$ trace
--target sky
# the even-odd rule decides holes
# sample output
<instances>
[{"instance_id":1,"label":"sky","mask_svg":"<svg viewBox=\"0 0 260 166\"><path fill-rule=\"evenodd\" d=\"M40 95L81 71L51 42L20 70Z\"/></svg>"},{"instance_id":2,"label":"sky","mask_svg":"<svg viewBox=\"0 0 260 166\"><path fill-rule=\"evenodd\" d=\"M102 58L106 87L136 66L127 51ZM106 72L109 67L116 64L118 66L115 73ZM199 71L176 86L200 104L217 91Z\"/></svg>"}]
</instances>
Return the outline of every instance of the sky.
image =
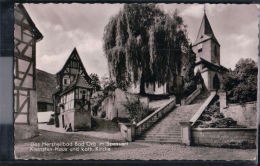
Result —
<instances>
[{"instance_id":1,"label":"sky","mask_svg":"<svg viewBox=\"0 0 260 166\"><path fill-rule=\"evenodd\" d=\"M81 4L73 3L71 4L26 4L24 5L35 24L43 35L43 39L37 43L36 54L36 67L50 73L55 74L60 70L75 46L83 62L85 68L88 74L95 73L101 77L108 73L107 61L104 54L103 47L103 37L104 29L110 18L118 13L124 4ZM254 4L250 5L218 4L206 4L205 6L207 15L214 33L221 46L220 51L220 64L228 68L234 69L235 65L240 58L251 58L257 62L258 48L258 7ZM177 8L179 15L183 18L185 26L187 25L188 36L191 43L195 42L196 35L197 35L202 18L204 9L204 5L198 4L158 4L159 7L167 13L173 13Z\"/></svg>"}]
</instances>

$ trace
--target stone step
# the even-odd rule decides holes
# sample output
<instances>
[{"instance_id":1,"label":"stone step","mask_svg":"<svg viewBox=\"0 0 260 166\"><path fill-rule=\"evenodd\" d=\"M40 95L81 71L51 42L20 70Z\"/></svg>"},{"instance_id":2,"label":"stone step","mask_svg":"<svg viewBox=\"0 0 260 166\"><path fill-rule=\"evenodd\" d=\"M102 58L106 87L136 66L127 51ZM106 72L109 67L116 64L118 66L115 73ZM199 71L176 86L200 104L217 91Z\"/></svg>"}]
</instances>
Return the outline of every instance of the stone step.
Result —
<instances>
[{"instance_id":1,"label":"stone step","mask_svg":"<svg viewBox=\"0 0 260 166\"><path fill-rule=\"evenodd\" d=\"M181 140L181 137L180 136L172 137L162 137L156 136L158 137L141 137L138 139L149 140L175 140L178 139L176 140Z\"/></svg>"},{"instance_id":2,"label":"stone step","mask_svg":"<svg viewBox=\"0 0 260 166\"><path fill-rule=\"evenodd\" d=\"M160 136L163 135L167 136L171 136L180 135L181 133L182 132L170 133L164 133L160 132L162 133L146 133L142 136L158 136L156 135Z\"/></svg>"},{"instance_id":3,"label":"stone step","mask_svg":"<svg viewBox=\"0 0 260 166\"><path fill-rule=\"evenodd\" d=\"M138 139L147 140L181 140L180 136L172 137L160 137L156 136L158 137L142 137Z\"/></svg>"},{"instance_id":4,"label":"stone step","mask_svg":"<svg viewBox=\"0 0 260 166\"><path fill-rule=\"evenodd\" d=\"M174 130L170 131L160 130L156 131L158 130L153 130L153 131L145 133L143 134L177 134L181 133L181 130Z\"/></svg>"},{"instance_id":5,"label":"stone step","mask_svg":"<svg viewBox=\"0 0 260 166\"><path fill-rule=\"evenodd\" d=\"M163 126L159 125L161 126L155 126L150 129L155 130L159 130L163 129L164 131L168 130L166 131L180 131L181 129L181 127L176 128L178 127L175 127L171 126L173 127L169 126Z\"/></svg>"},{"instance_id":6,"label":"stone step","mask_svg":"<svg viewBox=\"0 0 260 166\"><path fill-rule=\"evenodd\" d=\"M163 132L157 133L152 133L151 132L143 134L146 136L151 136L149 135L153 136L156 135L154 136L159 135L170 135L168 136L175 135L180 135L181 133L181 132L167 133L161 133Z\"/></svg>"},{"instance_id":7,"label":"stone step","mask_svg":"<svg viewBox=\"0 0 260 166\"><path fill-rule=\"evenodd\" d=\"M186 105L184 106L178 106L165 117L156 123L141 136L138 139L139 141L159 143L181 143L181 127L179 123L179 122L184 121L188 121L194 114L197 110L197 107L199 107L199 105Z\"/></svg>"},{"instance_id":8,"label":"stone step","mask_svg":"<svg viewBox=\"0 0 260 166\"><path fill-rule=\"evenodd\" d=\"M136 141L144 142L148 142L163 143L181 143L181 140L179 139L166 140L160 139L147 139L143 140L140 139Z\"/></svg>"}]
</instances>

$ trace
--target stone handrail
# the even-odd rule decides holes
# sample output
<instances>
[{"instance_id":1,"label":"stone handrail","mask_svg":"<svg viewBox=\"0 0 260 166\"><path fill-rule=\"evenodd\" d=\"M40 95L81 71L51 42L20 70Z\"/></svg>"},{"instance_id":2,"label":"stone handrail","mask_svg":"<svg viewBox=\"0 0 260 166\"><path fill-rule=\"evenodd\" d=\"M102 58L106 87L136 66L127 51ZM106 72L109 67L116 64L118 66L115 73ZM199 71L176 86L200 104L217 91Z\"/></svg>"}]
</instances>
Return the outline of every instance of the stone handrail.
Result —
<instances>
[{"instance_id":1,"label":"stone handrail","mask_svg":"<svg viewBox=\"0 0 260 166\"><path fill-rule=\"evenodd\" d=\"M138 136L140 135L146 130L150 127L161 118L170 111L171 111L174 106L176 105L176 101L175 97L172 97L168 103L164 106L160 108L159 108L151 114L138 123L137 122L136 129L136 135Z\"/></svg>"},{"instance_id":2,"label":"stone handrail","mask_svg":"<svg viewBox=\"0 0 260 166\"><path fill-rule=\"evenodd\" d=\"M203 112L211 102L216 95L216 91L212 91L210 95L206 100L201 106L199 109L193 116L190 120L191 124L192 127L199 118Z\"/></svg>"},{"instance_id":3,"label":"stone handrail","mask_svg":"<svg viewBox=\"0 0 260 166\"><path fill-rule=\"evenodd\" d=\"M201 92L202 88L202 85L198 85L196 90L185 99L182 101L182 105L186 105L191 103Z\"/></svg>"}]
</instances>

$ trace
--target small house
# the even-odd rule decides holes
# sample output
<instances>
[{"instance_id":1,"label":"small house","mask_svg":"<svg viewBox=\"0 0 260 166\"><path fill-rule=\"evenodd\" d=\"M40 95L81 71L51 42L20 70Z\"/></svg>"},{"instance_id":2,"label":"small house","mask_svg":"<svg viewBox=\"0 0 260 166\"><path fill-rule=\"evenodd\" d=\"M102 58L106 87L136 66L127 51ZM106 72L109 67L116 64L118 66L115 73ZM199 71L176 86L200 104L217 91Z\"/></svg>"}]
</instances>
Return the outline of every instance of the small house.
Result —
<instances>
[{"instance_id":1,"label":"small house","mask_svg":"<svg viewBox=\"0 0 260 166\"><path fill-rule=\"evenodd\" d=\"M56 74L57 82L58 86L56 91L53 96L54 104L55 115L55 119L56 127L60 127L67 131L84 130L91 129L91 117L90 98L93 92L93 88L91 84L91 80L86 71L84 67L76 49L74 49L61 70Z\"/></svg>"}]
</instances>

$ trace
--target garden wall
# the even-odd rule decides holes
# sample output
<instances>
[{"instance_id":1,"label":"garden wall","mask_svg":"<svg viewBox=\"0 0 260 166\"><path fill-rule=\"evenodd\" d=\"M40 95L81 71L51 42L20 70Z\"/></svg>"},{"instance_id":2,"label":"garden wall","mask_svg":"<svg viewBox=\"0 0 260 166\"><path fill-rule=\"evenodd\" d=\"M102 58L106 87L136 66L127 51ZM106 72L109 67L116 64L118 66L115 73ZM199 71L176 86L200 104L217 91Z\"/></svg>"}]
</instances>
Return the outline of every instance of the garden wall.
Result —
<instances>
[{"instance_id":1,"label":"garden wall","mask_svg":"<svg viewBox=\"0 0 260 166\"><path fill-rule=\"evenodd\" d=\"M75 110L74 119L75 117L74 126L75 130L91 130L92 125L91 124L91 115L90 111L84 110L83 111L77 110L76 112Z\"/></svg>"},{"instance_id":2,"label":"garden wall","mask_svg":"<svg viewBox=\"0 0 260 166\"><path fill-rule=\"evenodd\" d=\"M216 147L238 148L256 148L256 128L194 128L193 130L192 128L191 138L192 144L195 145L209 146Z\"/></svg>"},{"instance_id":3,"label":"garden wall","mask_svg":"<svg viewBox=\"0 0 260 166\"><path fill-rule=\"evenodd\" d=\"M120 131L120 130L119 126L117 122L113 122L113 121L101 118L94 118L93 116L92 121L92 130L95 131L111 132L116 132Z\"/></svg>"},{"instance_id":4,"label":"garden wall","mask_svg":"<svg viewBox=\"0 0 260 166\"><path fill-rule=\"evenodd\" d=\"M129 99L129 102L133 102L139 100L141 103L144 109L148 109L149 105L149 99L146 97L142 97L128 93L120 89L116 89L113 93L102 102L101 110L105 111L106 115L106 119L112 120L115 118L129 118L130 116L129 112L128 111L125 107L125 103L126 105ZM102 112L98 113L101 114ZM99 116L101 116L100 114Z\"/></svg>"},{"instance_id":5,"label":"garden wall","mask_svg":"<svg viewBox=\"0 0 260 166\"><path fill-rule=\"evenodd\" d=\"M225 117L229 117L237 121L237 124L242 125L249 127L256 127L257 123L257 111L256 102L249 102L251 103L246 103L242 105L240 104L229 104L227 108L226 109L222 109L220 110L223 114Z\"/></svg>"}]
</instances>

